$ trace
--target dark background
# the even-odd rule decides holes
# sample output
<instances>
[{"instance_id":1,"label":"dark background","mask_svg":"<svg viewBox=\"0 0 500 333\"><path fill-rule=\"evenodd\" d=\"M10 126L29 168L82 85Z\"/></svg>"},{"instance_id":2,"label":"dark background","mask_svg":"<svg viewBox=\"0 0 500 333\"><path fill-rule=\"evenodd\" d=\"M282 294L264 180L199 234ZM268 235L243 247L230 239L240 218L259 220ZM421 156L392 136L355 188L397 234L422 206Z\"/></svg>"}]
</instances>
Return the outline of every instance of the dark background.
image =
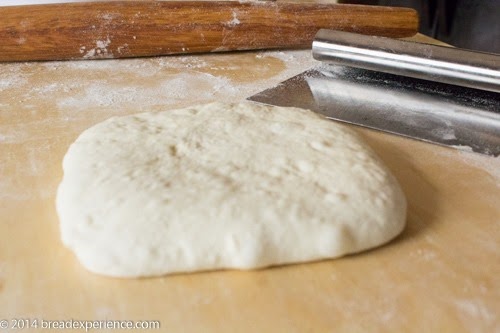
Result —
<instances>
[{"instance_id":1,"label":"dark background","mask_svg":"<svg viewBox=\"0 0 500 333\"><path fill-rule=\"evenodd\" d=\"M420 19L420 27L419 31L424 34L455 46L462 48L494 53L500 53L500 0L342 0L338 2L344 3L378 5L390 6L409 7L416 9L419 13Z\"/></svg>"}]
</instances>

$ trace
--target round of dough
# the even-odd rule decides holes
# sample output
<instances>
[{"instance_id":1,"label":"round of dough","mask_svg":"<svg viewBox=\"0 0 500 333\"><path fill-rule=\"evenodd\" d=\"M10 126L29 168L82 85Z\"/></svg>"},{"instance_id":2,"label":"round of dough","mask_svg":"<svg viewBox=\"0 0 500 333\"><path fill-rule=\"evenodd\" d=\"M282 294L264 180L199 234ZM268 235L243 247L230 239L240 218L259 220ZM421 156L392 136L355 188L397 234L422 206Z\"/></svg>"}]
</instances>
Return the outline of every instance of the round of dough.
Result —
<instances>
[{"instance_id":1,"label":"round of dough","mask_svg":"<svg viewBox=\"0 0 500 333\"><path fill-rule=\"evenodd\" d=\"M399 234L404 227L406 216L406 199L396 180L374 153L352 130L307 110L265 106L251 103L231 104L214 103L176 110L111 118L83 132L70 147L63 161L64 176L58 190L57 205L63 243L73 251L85 267L93 272L116 277L136 277L228 268L246 269L332 258L378 246Z\"/></svg>"}]
</instances>

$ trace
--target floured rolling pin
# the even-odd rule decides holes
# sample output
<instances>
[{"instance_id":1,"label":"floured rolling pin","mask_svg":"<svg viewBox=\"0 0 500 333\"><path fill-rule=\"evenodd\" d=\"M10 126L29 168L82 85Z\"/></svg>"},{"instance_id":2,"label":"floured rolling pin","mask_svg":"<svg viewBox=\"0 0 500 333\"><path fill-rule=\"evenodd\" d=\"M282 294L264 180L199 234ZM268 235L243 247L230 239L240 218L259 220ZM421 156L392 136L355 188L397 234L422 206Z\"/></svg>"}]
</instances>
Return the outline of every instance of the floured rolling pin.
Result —
<instances>
[{"instance_id":1,"label":"floured rolling pin","mask_svg":"<svg viewBox=\"0 0 500 333\"><path fill-rule=\"evenodd\" d=\"M278 48L297 48L310 47L317 31L322 28L341 30L381 36L396 37L412 36L417 32L418 18L414 10L405 8L307 3L285 3L266 1L237 2L233 1L105 1L101 2L89 2L0 7L0 61L57 60L137 57L189 53Z\"/></svg>"}]
</instances>

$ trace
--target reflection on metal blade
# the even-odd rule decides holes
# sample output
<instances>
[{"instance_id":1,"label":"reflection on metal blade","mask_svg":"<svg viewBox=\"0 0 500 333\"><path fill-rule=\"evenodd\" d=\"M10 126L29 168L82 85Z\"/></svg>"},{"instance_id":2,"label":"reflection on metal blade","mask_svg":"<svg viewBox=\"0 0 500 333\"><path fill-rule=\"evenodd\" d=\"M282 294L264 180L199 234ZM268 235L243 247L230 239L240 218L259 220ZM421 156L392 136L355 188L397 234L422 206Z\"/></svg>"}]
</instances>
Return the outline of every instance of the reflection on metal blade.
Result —
<instances>
[{"instance_id":1,"label":"reflection on metal blade","mask_svg":"<svg viewBox=\"0 0 500 333\"><path fill-rule=\"evenodd\" d=\"M439 144L495 156L500 155L500 94L496 93L405 77L349 67L323 64L321 67L307 71L247 99L271 105L299 107L312 110L333 119Z\"/></svg>"}]
</instances>

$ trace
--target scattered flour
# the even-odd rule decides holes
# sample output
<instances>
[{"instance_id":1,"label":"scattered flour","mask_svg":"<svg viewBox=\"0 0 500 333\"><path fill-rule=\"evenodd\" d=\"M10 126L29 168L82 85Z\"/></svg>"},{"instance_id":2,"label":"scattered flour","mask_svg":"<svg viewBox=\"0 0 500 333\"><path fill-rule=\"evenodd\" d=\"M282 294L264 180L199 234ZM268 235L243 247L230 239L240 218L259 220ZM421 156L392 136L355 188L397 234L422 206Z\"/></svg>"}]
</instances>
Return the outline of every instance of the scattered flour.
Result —
<instances>
[{"instance_id":1,"label":"scattered flour","mask_svg":"<svg viewBox=\"0 0 500 333\"><path fill-rule=\"evenodd\" d=\"M159 111L171 108L214 101L237 102L299 73L314 64L309 51L291 51L292 56L284 60L284 53L278 51L258 52L247 52L238 54L173 56L137 59L0 64L0 198L11 200L31 200L52 198L55 190L60 160L67 146L83 129L112 116L148 111ZM81 51L90 55L98 49L105 53L111 42L109 38L97 42L94 49L90 50L81 47ZM19 179L29 179L34 186L30 189L19 185Z\"/></svg>"},{"instance_id":2,"label":"scattered flour","mask_svg":"<svg viewBox=\"0 0 500 333\"><path fill-rule=\"evenodd\" d=\"M456 305L461 311L461 312L470 317L474 317L474 319L478 319L490 321L495 319L495 314L490 311L485 305L478 301L470 300L456 300Z\"/></svg>"},{"instance_id":3,"label":"scattered flour","mask_svg":"<svg viewBox=\"0 0 500 333\"><path fill-rule=\"evenodd\" d=\"M454 302L454 305L460 314L460 319L465 329L469 332L484 332L484 330L478 328L477 322L481 322L483 328L487 327L491 328L490 332L498 332L498 316L495 312L495 307L485 303L479 299L462 299Z\"/></svg>"},{"instance_id":4,"label":"scattered flour","mask_svg":"<svg viewBox=\"0 0 500 333\"><path fill-rule=\"evenodd\" d=\"M0 78L0 92L7 89L13 89L26 83L27 80L25 78L18 76L14 73L13 72L10 76L6 76L2 78ZM0 99L0 106L2 102Z\"/></svg>"},{"instance_id":5,"label":"scattered flour","mask_svg":"<svg viewBox=\"0 0 500 333\"><path fill-rule=\"evenodd\" d=\"M231 54L174 56L138 59L2 64L0 68L0 151L3 144L19 144L30 142L32 149L38 149L37 140L51 140L59 134L54 132L64 128L63 132L78 133L84 128L111 116L146 111L161 111L169 108L186 106L195 103L206 103L214 101L236 102L298 74L316 64L307 50L283 52L279 51L245 52L233 57ZM499 160L473 153L458 152L458 158L470 166L484 170L500 187L500 173ZM0 162L0 193L13 192L14 182L6 187L7 177L2 177L4 158ZM450 149L440 149L435 153L456 158L457 151ZM105 48L111 43L109 39L96 42L96 48ZM6 124L1 119L9 115L20 120ZM17 170L17 174L30 172L34 170ZM271 72L270 67L280 67L279 71ZM447 135L454 136L452 130Z\"/></svg>"},{"instance_id":6,"label":"scattered flour","mask_svg":"<svg viewBox=\"0 0 500 333\"><path fill-rule=\"evenodd\" d=\"M233 10L232 17L232 21L231 19L228 23L227 21L227 26L232 27L238 26L241 23L237 16L237 13L234 11Z\"/></svg>"},{"instance_id":7,"label":"scattered flour","mask_svg":"<svg viewBox=\"0 0 500 333\"><path fill-rule=\"evenodd\" d=\"M90 59L109 58L113 58L113 53L110 51L108 51L108 47L111 43L109 36L108 36L106 40L98 40L94 43L96 43L96 47L89 50L83 57L85 59ZM79 49L81 54L82 53L82 49L85 50L85 46L83 46Z\"/></svg>"},{"instance_id":8,"label":"scattered flour","mask_svg":"<svg viewBox=\"0 0 500 333\"><path fill-rule=\"evenodd\" d=\"M60 160L67 147L83 129L111 116L150 110L158 110L217 100L235 102L274 85L303 71L314 64L308 51L298 51L288 52L273 51L247 54L250 64L232 61L230 56L224 56L224 62L215 61L218 57L208 55L114 60L0 64L0 200L8 205L15 201L28 200L52 202L60 173ZM398 293L391 294L389 299L380 297L375 304L354 303L340 304L328 293L321 294L326 305L339 304L338 313L360 313L392 322L404 321L406 317L394 310L403 307L405 284L394 288ZM479 299L463 297L450 305L463 314L464 328L474 332L473 323L498 323L495 303L483 302ZM440 148L429 159L449 158L483 171L500 187L500 159L472 153ZM422 262L436 262L436 253L426 248L410 254ZM270 74L266 72L267 60L283 62L282 70ZM95 313L100 319L114 313L112 308L96 308ZM431 275L419 277L426 289L436 283L435 279ZM254 79L242 81L231 76L239 72L250 77L255 72ZM0 280L7 277L7 264L0 261ZM20 179L29 179L32 188L20 187ZM201 93L196 89L187 88L187 81L206 90ZM429 244L439 241L429 234L424 237ZM216 290L221 293L226 286L216 284ZM214 295L212 284L206 297ZM498 249L497 243L492 243L492 252ZM333 278L341 280L343 275L339 274ZM382 278L376 281L389 281Z\"/></svg>"},{"instance_id":9,"label":"scattered flour","mask_svg":"<svg viewBox=\"0 0 500 333\"><path fill-rule=\"evenodd\" d=\"M56 100L57 109L62 111L66 110L72 113L76 110L87 110L97 107L112 107L116 110L134 108L137 112L148 109L152 106L173 105L183 102L208 102L213 100L232 101L240 100L301 72L312 65L313 61L309 59L309 54L303 51L294 51L288 56L279 51L272 51L246 55L254 58L255 65L265 64L267 59L279 60L285 64L284 69L275 75L260 80L256 73L255 80L241 83L237 78L226 76L224 72L250 71L237 63L213 61L218 58L211 55L199 56L164 57L144 59L129 59L101 61L50 62L42 64L47 71L71 72L69 76L60 83L59 91L53 91L58 96ZM60 95L63 88L72 93ZM75 80L80 74L84 74L81 80ZM31 89L27 94L34 94L36 89ZM100 47L106 47L104 42Z\"/></svg>"}]
</instances>

